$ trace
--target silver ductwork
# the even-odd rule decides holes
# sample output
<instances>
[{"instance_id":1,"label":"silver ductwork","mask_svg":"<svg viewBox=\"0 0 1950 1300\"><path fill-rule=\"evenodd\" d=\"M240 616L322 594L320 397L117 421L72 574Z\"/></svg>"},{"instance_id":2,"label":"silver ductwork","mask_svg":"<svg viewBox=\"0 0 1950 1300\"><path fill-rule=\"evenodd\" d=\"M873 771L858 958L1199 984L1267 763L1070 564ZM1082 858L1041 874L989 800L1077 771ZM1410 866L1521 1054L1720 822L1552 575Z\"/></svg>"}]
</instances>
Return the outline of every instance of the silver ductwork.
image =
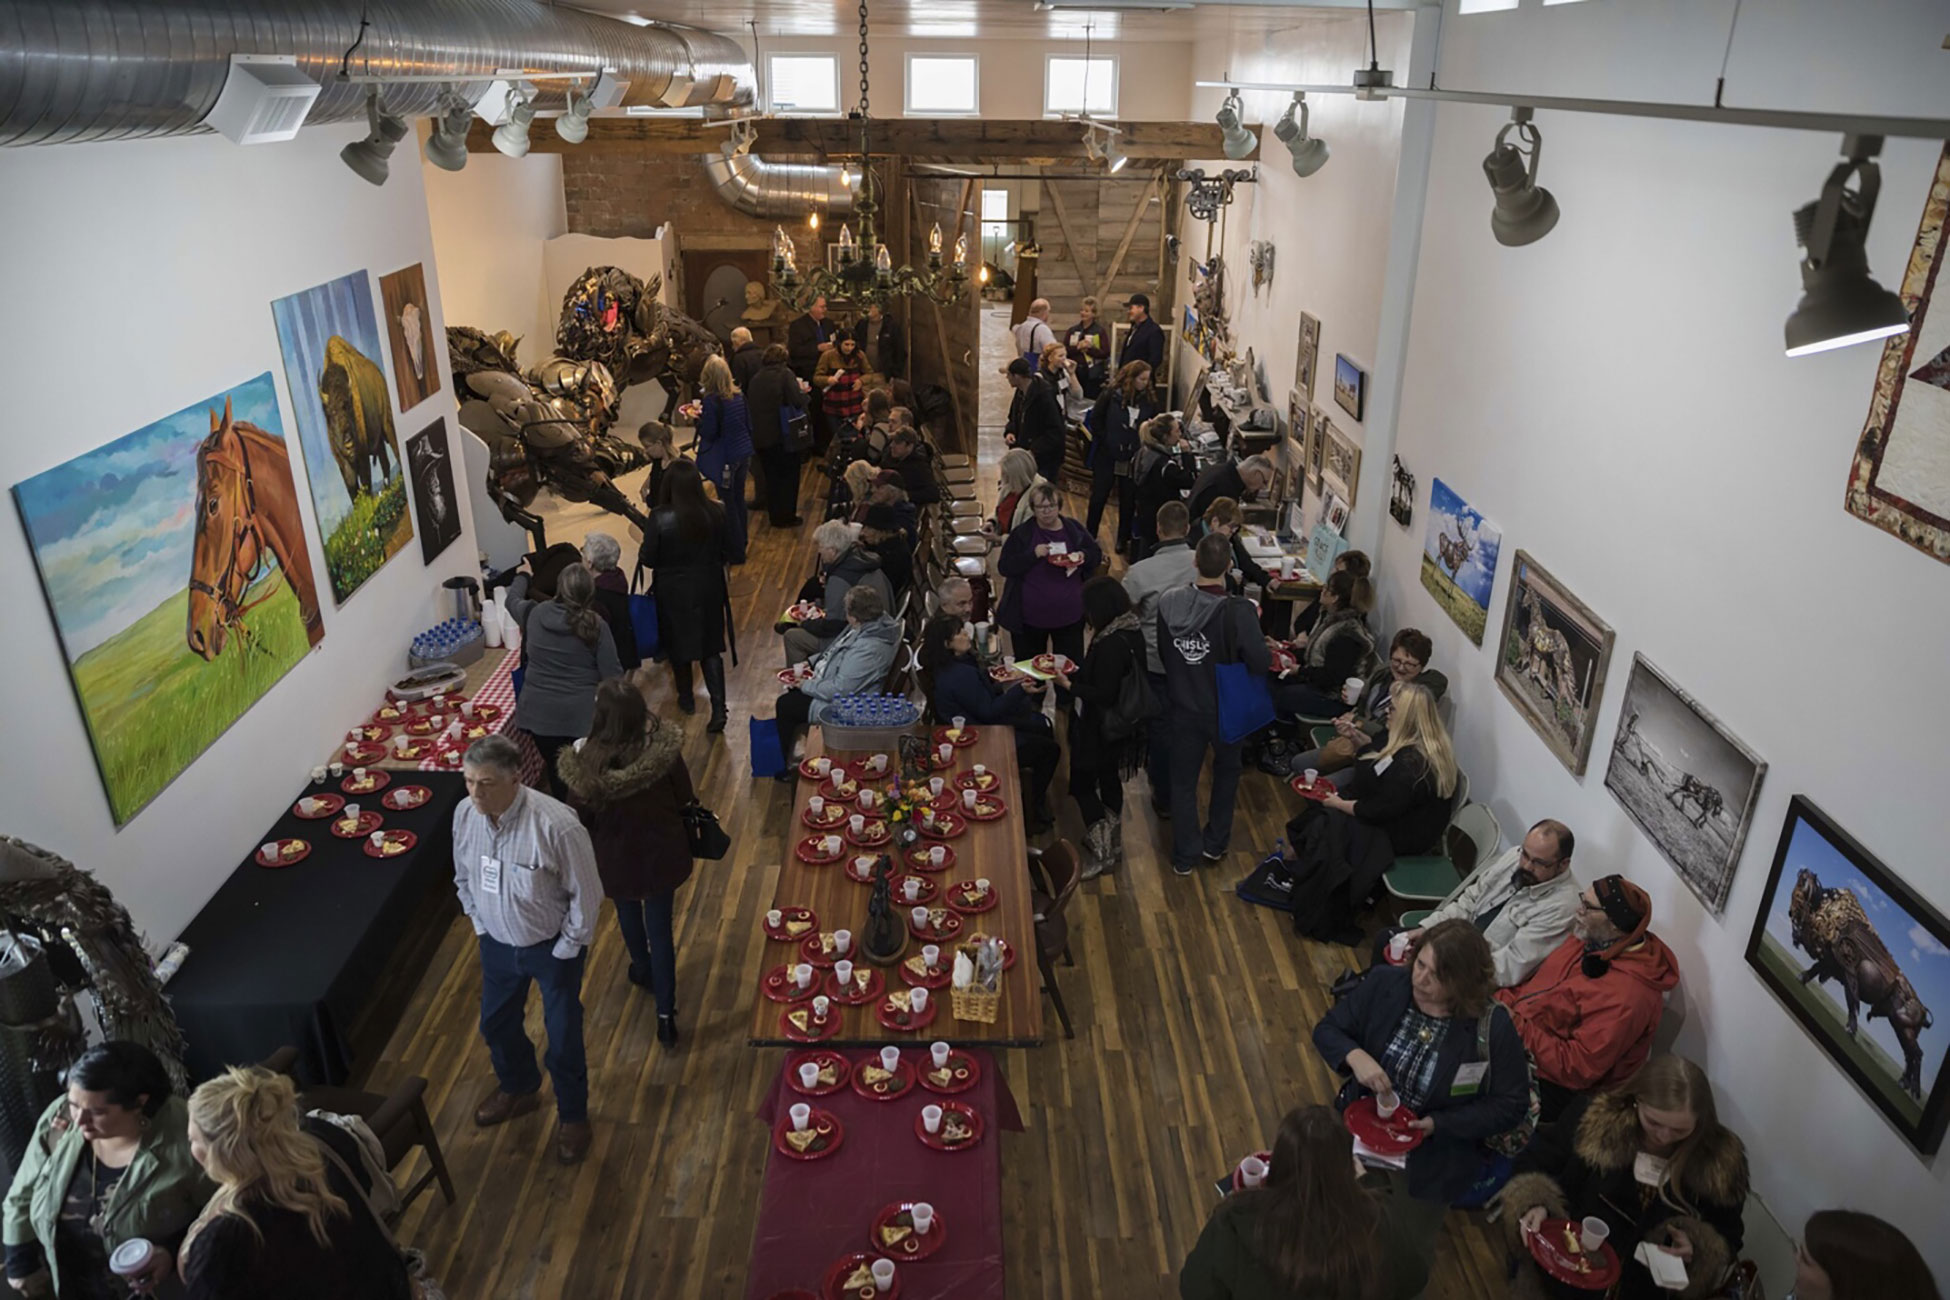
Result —
<instances>
[{"instance_id":1,"label":"silver ductwork","mask_svg":"<svg viewBox=\"0 0 1950 1300\"><path fill-rule=\"evenodd\" d=\"M483 88L501 68L565 72L609 67L630 84L624 103L664 103L667 91L678 91L677 107L745 107L755 102L751 60L736 40L710 31L665 24L643 26L526 0L181 0L0 0L0 145L49 144L173 135L198 131L223 86L232 53L290 55L323 89L306 120L314 124L363 118L366 86L336 80L345 51L359 38L362 9L371 23L350 64L353 74L437 76ZM408 117L434 113L444 87L440 83L416 82L387 86L388 107Z\"/></svg>"},{"instance_id":2,"label":"silver ductwork","mask_svg":"<svg viewBox=\"0 0 1950 1300\"><path fill-rule=\"evenodd\" d=\"M722 150L700 155L700 162L721 200L735 210L757 218L799 218L814 210L824 215L848 215L854 210L854 191L842 178L842 168L830 165L770 163L749 152L728 157Z\"/></svg>"}]
</instances>

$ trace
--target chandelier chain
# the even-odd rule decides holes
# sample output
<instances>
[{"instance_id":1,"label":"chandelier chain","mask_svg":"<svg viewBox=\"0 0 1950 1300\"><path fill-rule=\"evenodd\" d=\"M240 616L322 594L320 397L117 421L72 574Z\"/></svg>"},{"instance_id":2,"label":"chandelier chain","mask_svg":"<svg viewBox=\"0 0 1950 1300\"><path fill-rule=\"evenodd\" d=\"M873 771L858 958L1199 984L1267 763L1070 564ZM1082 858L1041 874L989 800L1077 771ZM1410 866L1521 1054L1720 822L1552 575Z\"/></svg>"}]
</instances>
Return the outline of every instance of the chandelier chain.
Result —
<instances>
[{"instance_id":1,"label":"chandelier chain","mask_svg":"<svg viewBox=\"0 0 1950 1300\"><path fill-rule=\"evenodd\" d=\"M868 35L868 0L860 0L858 7L859 24L858 33L859 74L860 78L859 105L860 116L864 119L869 116L869 58Z\"/></svg>"}]
</instances>

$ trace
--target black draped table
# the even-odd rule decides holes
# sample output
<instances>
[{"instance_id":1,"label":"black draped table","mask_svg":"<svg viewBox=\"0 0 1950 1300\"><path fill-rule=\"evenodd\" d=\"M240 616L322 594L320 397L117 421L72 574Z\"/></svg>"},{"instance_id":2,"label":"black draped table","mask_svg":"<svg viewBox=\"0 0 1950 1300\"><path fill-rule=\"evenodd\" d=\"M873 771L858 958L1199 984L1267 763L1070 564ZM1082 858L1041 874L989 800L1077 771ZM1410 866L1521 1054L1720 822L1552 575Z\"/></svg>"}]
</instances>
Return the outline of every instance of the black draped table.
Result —
<instances>
[{"instance_id":1,"label":"black draped table","mask_svg":"<svg viewBox=\"0 0 1950 1300\"><path fill-rule=\"evenodd\" d=\"M300 820L290 808L257 842L299 837L312 845L310 856L290 866L270 870L244 860L179 937L190 949L188 960L165 988L187 1041L187 1065L193 1081L210 1078L230 1065L257 1063L284 1044L298 1047L300 1076L308 1083L338 1085L348 1080L353 1064L348 1034L395 958L404 934L433 897L452 888L451 817L466 788L458 772L394 773L394 784L426 785L433 797L420 807L404 812L384 809L375 793L357 801L383 815L384 829L411 831L419 840L409 852L386 860L367 856L360 841L335 838L328 820ZM301 795L335 787L307 786Z\"/></svg>"}]
</instances>

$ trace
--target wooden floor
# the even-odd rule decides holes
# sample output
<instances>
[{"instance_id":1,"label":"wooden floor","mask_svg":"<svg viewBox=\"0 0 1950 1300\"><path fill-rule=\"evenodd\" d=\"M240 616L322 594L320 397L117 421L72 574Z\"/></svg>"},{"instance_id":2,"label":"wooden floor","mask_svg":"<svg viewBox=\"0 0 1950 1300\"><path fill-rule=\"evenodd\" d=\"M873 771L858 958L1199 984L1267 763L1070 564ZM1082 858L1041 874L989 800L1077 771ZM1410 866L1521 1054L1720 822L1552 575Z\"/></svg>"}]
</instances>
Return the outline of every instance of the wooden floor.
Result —
<instances>
[{"instance_id":1,"label":"wooden floor","mask_svg":"<svg viewBox=\"0 0 1950 1300\"><path fill-rule=\"evenodd\" d=\"M408 1213L400 1239L423 1249L454 1299L742 1296L768 1133L752 1118L784 1052L746 1047L751 994L765 944L758 927L784 854L792 788L748 777L746 719L770 714L782 655L769 623L810 569L810 528L785 534L755 520L750 562L734 573L733 596L743 660L731 673L732 730L720 739L704 734L705 707L686 719L664 694L661 713L686 727L686 756L701 794L734 835L726 861L703 864L678 897L680 1047L657 1047L651 999L625 981L626 958L606 906L584 988L595 1144L585 1165L565 1170L552 1160L553 1114L536 1114L494 1130L475 1130L470 1111L492 1083L487 1054L475 1029L479 984L472 928L456 920L368 1077L374 1088L421 1073L461 1198L450 1207L432 1190ZM1296 941L1281 914L1241 904L1229 891L1287 817L1277 782L1248 771L1229 861L1186 880L1173 877L1142 777L1128 787L1124 864L1080 889L1072 909L1074 966L1058 973L1078 1034L1066 1042L1052 1010L1047 1045L997 1054L1027 1124L1025 1133L1002 1135L1006 1256L1011 1297L1176 1297L1176 1271L1217 1199L1211 1185L1239 1156L1264 1144L1290 1106L1330 1099L1334 1086L1308 1038L1333 978L1351 963L1349 950ZM1504 1294L1501 1265L1483 1226L1452 1214L1428 1297L1441 1300ZM992 468L1001 448L990 430L979 463ZM1066 807L1058 833L1080 836L1075 807ZM539 999L529 1005L530 1037L542 1041Z\"/></svg>"}]
</instances>

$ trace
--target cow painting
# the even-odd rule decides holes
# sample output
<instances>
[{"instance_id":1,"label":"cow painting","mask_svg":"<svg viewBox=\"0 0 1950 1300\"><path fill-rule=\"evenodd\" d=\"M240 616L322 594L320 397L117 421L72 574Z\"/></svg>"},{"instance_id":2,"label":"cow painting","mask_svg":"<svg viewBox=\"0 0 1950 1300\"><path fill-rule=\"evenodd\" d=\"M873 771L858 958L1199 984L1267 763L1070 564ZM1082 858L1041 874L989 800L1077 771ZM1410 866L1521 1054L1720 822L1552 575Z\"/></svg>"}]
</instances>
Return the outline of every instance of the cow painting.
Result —
<instances>
[{"instance_id":1,"label":"cow painting","mask_svg":"<svg viewBox=\"0 0 1950 1300\"><path fill-rule=\"evenodd\" d=\"M397 444L388 390L382 368L335 333L326 343L325 360L318 379L318 390L332 450L349 496L371 495L374 476L372 463L377 462L382 480L392 476Z\"/></svg>"}]
</instances>

